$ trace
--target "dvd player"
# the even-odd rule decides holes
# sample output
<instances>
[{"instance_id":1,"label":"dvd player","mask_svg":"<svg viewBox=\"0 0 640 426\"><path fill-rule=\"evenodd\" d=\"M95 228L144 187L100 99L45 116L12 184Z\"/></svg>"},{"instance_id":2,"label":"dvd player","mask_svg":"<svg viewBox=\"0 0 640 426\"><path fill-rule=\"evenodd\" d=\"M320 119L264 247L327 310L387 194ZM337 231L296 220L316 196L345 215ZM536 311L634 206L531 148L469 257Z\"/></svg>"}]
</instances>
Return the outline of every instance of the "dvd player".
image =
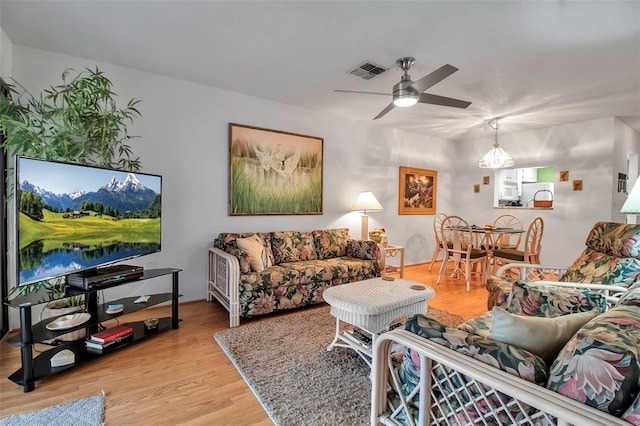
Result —
<instances>
[{"instance_id":1,"label":"dvd player","mask_svg":"<svg viewBox=\"0 0 640 426\"><path fill-rule=\"evenodd\" d=\"M115 265L71 274L67 276L67 284L71 286L77 287L88 290L106 286L111 284L135 279L141 277L144 272L144 268L140 266L126 265Z\"/></svg>"}]
</instances>

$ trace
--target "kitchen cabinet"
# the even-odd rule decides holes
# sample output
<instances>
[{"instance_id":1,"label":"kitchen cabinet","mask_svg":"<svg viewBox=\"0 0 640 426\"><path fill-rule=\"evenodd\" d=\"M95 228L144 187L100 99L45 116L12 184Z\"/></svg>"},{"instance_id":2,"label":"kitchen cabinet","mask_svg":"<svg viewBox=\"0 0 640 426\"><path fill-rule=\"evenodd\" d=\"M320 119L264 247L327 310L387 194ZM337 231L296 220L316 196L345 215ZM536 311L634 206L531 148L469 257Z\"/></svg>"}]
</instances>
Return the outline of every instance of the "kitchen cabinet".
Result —
<instances>
[{"instance_id":1,"label":"kitchen cabinet","mask_svg":"<svg viewBox=\"0 0 640 426\"><path fill-rule=\"evenodd\" d=\"M537 168L524 168L520 170L522 171L522 177L521 182L526 183L533 183L537 182Z\"/></svg>"}]
</instances>

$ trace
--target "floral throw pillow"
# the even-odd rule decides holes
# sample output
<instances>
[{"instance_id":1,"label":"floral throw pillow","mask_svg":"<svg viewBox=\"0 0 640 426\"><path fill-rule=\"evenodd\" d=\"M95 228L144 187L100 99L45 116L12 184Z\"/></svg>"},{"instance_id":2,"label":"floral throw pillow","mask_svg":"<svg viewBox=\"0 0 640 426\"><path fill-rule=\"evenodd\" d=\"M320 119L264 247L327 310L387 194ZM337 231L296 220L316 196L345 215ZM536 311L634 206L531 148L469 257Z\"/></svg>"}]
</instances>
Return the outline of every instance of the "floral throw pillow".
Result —
<instances>
[{"instance_id":1,"label":"floral throw pillow","mask_svg":"<svg viewBox=\"0 0 640 426\"><path fill-rule=\"evenodd\" d=\"M351 238L350 237L348 228L335 229L317 230L313 231L313 235L316 251L319 259L327 259L345 256L348 242Z\"/></svg>"},{"instance_id":2,"label":"floral throw pillow","mask_svg":"<svg viewBox=\"0 0 640 426\"><path fill-rule=\"evenodd\" d=\"M374 260L378 258L380 253L380 249L375 241L367 240L349 240L347 246L346 255L353 258L367 260Z\"/></svg>"},{"instance_id":3,"label":"floral throw pillow","mask_svg":"<svg viewBox=\"0 0 640 426\"><path fill-rule=\"evenodd\" d=\"M507 305L507 311L514 314L525 316L546 317L551 318L574 313L591 311L595 309L603 313L607 308L606 299L601 292L561 287L516 281L513 285L511 295Z\"/></svg>"},{"instance_id":4,"label":"floral throw pillow","mask_svg":"<svg viewBox=\"0 0 640 426\"><path fill-rule=\"evenodd\" d=\"M275 261L275 265L288 262L292 262L312 260L317 260L317 256L313 239L311 232L289 231L283 231L279 232L273 232L271 238L272 248Z\"/></svg>"},{"instance_id":5,"label":"floral throw pillow","mask_svg":"<svg viewBox=\"0 0 640 426\"><path fill-rule=\"evenodd\" d=\"M585 404L619 417L624 413L638 395L640 379L640 345L640 309L636 306L623 305L617 306L598 316L582 327L569 341L557 356L550 369L547 388Z\"/></svg>"}]
</instances>

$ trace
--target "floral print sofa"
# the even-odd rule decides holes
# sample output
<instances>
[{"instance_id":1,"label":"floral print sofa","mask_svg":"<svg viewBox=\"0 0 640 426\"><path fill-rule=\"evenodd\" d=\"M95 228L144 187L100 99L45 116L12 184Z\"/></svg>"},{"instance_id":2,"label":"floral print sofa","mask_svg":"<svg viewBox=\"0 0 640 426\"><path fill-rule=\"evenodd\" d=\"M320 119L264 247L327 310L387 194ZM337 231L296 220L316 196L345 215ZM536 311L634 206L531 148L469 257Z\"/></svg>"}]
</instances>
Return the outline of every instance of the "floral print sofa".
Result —
<instances>
[{"instance_id":1,"label":"floral print sofa","mask_svg":"<svg viewBox=\"0 0 640 426\"><path fill-rule=\"evenodd\" d=\"M382 276L385 264L384 249L374 241L354 240L350 236L347 228L318 230L309 232L297 231L286 231L255 233L222 233L215 239L213 247L209 249L209 267L207 293L207 300L217 300L229 311L230 327L238 326L240 317L250 317L323 302L322 292L328 287Z\"/></svg>"},{"instance_id":2,"label":"floral print sofa","mask_svg":"<svg viewBox=\"0 0 640 426\"><path fill-rule=\"evenodd\" d=\"M483 424L553 425L558 424L588 425L640 424L640 283L631 287L617 300L604 298L602 293L583 289L573 289L530 283L515 283L506 306L510 314L519 318L537 317L537 321L552 321L577 315L586 315L592 317L574 332L570 330L568 339L551 359L545 359L536 353L536 341L531 350L493 339L486 329L468 321L457 328L450 328L422 315L414 316L407 321L405 329L381 334L374 349L372 404L372 424L468 425Z\"/></svg>"}]
</instances>

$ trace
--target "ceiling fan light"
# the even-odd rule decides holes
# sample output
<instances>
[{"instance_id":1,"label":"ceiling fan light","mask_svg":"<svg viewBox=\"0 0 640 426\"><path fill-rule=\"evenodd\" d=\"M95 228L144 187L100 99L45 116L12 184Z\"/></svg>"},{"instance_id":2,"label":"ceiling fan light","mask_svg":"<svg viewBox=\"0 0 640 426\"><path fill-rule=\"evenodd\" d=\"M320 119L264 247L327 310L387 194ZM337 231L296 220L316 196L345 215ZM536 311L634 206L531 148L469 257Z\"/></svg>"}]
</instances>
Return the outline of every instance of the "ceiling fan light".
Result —
<instances>
[{"instance_id":1,"label":"ceiling fan light","mask_svg":"<svg viewBox=\"0 0 640 426\"><path fill-rule=\"evenodd\" d=\"M407 107L412 106L416 104L418 100L418 96L410 95L406 95L404 96L396 97L393 101L394 105L398 107Z\"/></svg>"},{"instance_id":2,"label":"ceiling fan light","mask_svg":"<svg viewBox=\"0 0 640 426\"><path fill-rule=\"evenodd\" d=\"M514 161L508 153L502 149L498 143L493 144L493 148L488 151L479 162L479 168L505 168L514 166Z\"/></svg>"}]
</instances>

